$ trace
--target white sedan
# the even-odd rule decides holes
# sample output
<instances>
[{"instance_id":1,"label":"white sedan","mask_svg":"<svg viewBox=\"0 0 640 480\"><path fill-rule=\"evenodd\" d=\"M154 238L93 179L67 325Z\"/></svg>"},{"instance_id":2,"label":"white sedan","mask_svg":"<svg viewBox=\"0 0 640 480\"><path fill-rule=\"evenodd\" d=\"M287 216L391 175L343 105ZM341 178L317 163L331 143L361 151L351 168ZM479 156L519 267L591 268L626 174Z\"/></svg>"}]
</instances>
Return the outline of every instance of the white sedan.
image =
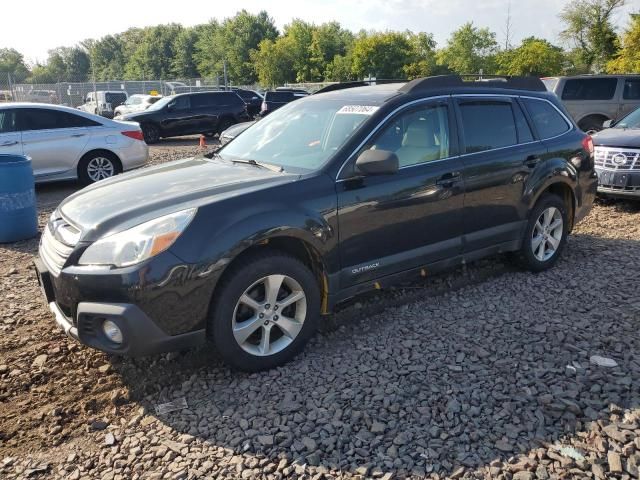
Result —
<instances>
[{"instance_id":1,"label":"white sedan","mask_svg":"<svg viewBox=\"0 0 640 480\"><path fill-rule=\"evenodd\" d=\"M128 97L128 99L121 105L115 108L114 113L114 118L128 114L145 110L155 103L157 101L163 97L158 95L135 94Z\"/></svg>"},{"instance_id":2,"label":"white sedan","mask_svg":"<svg viewBox=\"0 0 640 480\"><path fill-rule=\"evenodd\" d=\"M21 154L31 158L36 182L78 179L85 184L92 183L131 169L144 165L148 158L148 146L144 141L141 129L137 123L111 120L75 109L54 105L27 103L5 103L0 105L0 154Z\"/></svg>"}]
</instances>

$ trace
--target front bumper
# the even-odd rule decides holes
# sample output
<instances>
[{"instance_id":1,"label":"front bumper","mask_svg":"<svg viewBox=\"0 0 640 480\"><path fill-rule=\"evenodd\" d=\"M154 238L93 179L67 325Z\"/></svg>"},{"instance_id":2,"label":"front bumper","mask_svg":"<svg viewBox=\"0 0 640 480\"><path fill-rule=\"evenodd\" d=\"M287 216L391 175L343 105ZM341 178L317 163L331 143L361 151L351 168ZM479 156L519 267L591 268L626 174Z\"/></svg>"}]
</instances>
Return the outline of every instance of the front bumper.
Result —
<instances>
[{"instance_id":1,"label":"front bumper","mask_svg":"<svg viewBox=\"0 0 640 480\"><path fill-rule=\"evenodd\" d=\"M636 171L622 170L613 170L596 168L598 179L598 193L603 195L610 196L632 198L640 198L640 170Z\"/></svg>"},{"instance_id":2,"label":"front bumper","mask_svg":"<svg viewBox=\"0 0 640 480\"><path fill-rule=\"evenodd\" d=\"M80 301L70 310L56 300L56 289L54 279L45 264L39 259L34 260L37 277L47 304L54 316L56 324L70 337L86 345L109 353L130 356L142 356L194 347L205 343L206 337L204 328L173 335L166 333L137 305L129 303ZM102 325L105 320L111 320L119 327L123 335L123 342L119 344L110 341L103 332Z\"/></svg>"}]
</instances>

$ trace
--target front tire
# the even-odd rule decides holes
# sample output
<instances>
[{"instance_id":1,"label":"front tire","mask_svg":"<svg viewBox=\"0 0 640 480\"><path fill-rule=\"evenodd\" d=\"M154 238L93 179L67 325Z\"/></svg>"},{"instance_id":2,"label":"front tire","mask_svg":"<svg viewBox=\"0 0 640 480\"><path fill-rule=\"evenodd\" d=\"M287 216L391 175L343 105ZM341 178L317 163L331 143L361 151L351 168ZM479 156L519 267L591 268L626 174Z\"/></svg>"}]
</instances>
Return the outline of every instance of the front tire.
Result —
<instances>
[{"instance_id":1,"label":"front tire","mask_svg":"<svg viewBox=\"0 0 640 480\"><path fill-rule=\"evenodd\" d=\"M225 362L235 368L250 372L265 370L284 364L298 354L317 329L320 309L320 294L318 285L312 272L298 259L277 251L261 251L248 256L232 267L216 290L210 310L207 327L208 335Z\"/></svg>"},{"instance_id":2,"label":"front tire","mask_svg":"<svg viewBox=\"0 0 640 480\"><path fill-rule=\"evenodd\" d=\"M534 272L540 272L551 268L557 261L565 245L568 233L569 225L566 204L556 195L548 194L541 197L531 212L520 253L520 260L524 268Z\"/></svg>"}]
</instances>

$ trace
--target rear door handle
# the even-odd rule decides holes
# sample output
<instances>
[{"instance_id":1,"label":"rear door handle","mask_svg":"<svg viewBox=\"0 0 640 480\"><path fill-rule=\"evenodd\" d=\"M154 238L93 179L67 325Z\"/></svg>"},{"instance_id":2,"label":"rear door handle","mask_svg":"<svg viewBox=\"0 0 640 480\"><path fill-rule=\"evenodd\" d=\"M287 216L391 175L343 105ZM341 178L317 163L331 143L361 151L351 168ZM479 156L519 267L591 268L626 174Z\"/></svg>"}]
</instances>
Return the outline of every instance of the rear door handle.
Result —
<instances>
[{"instance_id":1,"label":"rear door handle","mask_svg":"<svg viewBox=\"0 0 640 480\"><path fill-rule=\"evenodd\" d=\"M87 134L81 133L77 133L79 134L73 134L70 136L76 138L85 136Z\"/></svg>"},{"instance_id":2,"label":"rear door handle","mask_svg":"<svg viewBox=\"0 0 640 480\"><path fill-rule=\"evenodd\" d=\"M7 141L7 142L0 144L0 146L4 147L16 145L19 143L16 141Z\"/></svg>"},{"instance_id":3,"label":"rear door handle","mask_svg":"<svg viewBox=\"0 0 640 480\"><path fill-rule=\"evenodd\" d=\"M531 155L526 158L526 159L523 163L525 164L524 165L530 168L534 168L540 161L541 159L539 156L535 155Z\"/></svg>"},{"instance_id":4,"label":"rear door handle","mask_svg":"<svg viewBox=\"0 0 640 480\"><path fill-rule=\"evenodd\" d=\"M436 181L436 185L441 186L445 188L451 188L460 178L460 172L451 172L444 174Z\"/></svg>"}]
</instances>

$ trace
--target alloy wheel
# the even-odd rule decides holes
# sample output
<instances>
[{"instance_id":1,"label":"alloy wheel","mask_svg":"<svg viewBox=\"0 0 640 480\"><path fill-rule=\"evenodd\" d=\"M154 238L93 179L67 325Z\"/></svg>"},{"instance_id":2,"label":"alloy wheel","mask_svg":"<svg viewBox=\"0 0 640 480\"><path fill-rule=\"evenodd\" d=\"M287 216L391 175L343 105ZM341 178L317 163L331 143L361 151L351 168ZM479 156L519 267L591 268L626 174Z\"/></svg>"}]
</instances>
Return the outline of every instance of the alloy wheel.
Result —
<instances>
[{"instance_id":1,"label":"alloy wheel","mask_svg":"<svg viewBox=\"0 0 640 480\"><path fill-rule=\"evenodd\" d=\"M531 241L531 248L536 259L542 262L546 261L554 256L560 245L564 231L563 220L560 210L551 206L544 210L538 218L533 229Z\"/></svg>"},{"instance_id":2,"label":"alloy wheel","mask_svg":"<svg viewBox=\"0 0 640 480\"><path fill-rule=\"evenodd\" d=\"M111 177L115 174L115 167L113 163L109 158L103 157L95 157L88 162L87 167L87 174L90 179L94 182Z\"/></svg>"},{"instance_id":3,"label":"alloy wheel","mask_svg":"<svg viewBox=\"0 0 640 480\"><path fill-rule=\"evenodd\" d=\"M251 285L239 298L234 309L232 324L233 335L239 346L244 350L254 356L266 356L275 354L287 348L297 337L302 329L307 313L307 300L304 291L299 283L291 277L278 274L273 274L262 278Z\"/></svg>"}]
</instances>

